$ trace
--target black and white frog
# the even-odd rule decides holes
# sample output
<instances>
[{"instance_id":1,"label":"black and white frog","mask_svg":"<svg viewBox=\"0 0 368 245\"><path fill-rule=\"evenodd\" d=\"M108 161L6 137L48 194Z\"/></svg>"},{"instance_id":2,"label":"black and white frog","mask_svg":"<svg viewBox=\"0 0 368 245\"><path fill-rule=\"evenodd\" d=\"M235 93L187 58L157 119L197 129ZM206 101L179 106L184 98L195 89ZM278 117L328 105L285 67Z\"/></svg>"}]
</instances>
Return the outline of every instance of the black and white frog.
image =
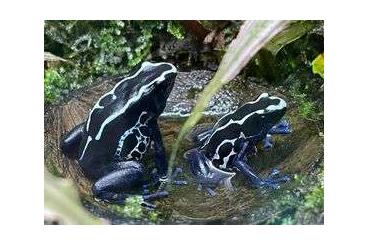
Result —
<instances>
[{"instance_id":1,"label":"black and white frog","mask_svg":"<svg viewBox=\"0 0 368 245\"><path fill-rule=\"evenodd\" d=\"M267 93L262 93L258 98L251 102L245 104L234 111L227 114L220 118L212 128L205 130L195 136L195 140L199 146L186 152L184 157L189 161L191 171L200 188L205 187L210 195L216 195L213 189L222 183L227 189L232 190L231 178L235 175L235 170L240 171L249 181L252 185L264 187L279 188L279 184L288 181L288 176L281 176L278 170L274 169L267 178L262 178L256 174L252 168L248 165L247 156L255 153L257 143L263 141L265 149L272 147L271 138L271 134L287 134L291 132L289 125L285 120L281 120L286 112L286 102L282 99L275 96L271 96Z\"/></svg>"},{"instance_id":2,"label":"black and white frog","mask_svg":"<svg viewBox=\"0 0 368 245\"><path fill-rule=\"evenodd\" d=\"M143 156L149 148L152 141L155 153L155 165L158 177L162 180L167 179L168 166L160 132L157 122L158 117L163 111L166 105L166 101L173 87L177 72L175 66L169 63L157 63L143 62L138 68L116 84L113 89L102 95L91 110L86 121L78 125L63 138L61 149L66 156L76 159L87 177L93 182L92 191L95 197L111 203L123 203L133 187L143 183L144 167L141 161ZM163 191L152 194L146 193L142 196L144 201L166 196L168 192Z\"/></svg>"}]
</instances>

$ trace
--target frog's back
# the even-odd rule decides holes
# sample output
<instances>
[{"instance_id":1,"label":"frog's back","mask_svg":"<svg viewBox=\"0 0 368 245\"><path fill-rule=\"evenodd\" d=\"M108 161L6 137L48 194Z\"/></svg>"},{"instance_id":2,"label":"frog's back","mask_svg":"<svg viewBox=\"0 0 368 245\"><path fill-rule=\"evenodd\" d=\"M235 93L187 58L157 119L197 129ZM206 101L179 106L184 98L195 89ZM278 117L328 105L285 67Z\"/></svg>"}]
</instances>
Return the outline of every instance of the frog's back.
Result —
<instances>
[{"instance_id":1,"label":"frog's back","mask_svg":"<svg viewBox=\"0 0 368 245\"><path fill-rule=\"evenodd\" d=\"M267 93L262 93L256 100L246 103L235 111L229 113L222 117L215 125L211 134L200 149L205 152L206 156L213 161L215 166L219 166L221 168L226 168L232 161L236 154L240 152L242 145L246 142L254 144L261 139L267 134L268 130L267 120L263 120L267 109L273 103L277 103L278 101L273 102L274 98L269 96Z\"/></svg>"}]
</instances>

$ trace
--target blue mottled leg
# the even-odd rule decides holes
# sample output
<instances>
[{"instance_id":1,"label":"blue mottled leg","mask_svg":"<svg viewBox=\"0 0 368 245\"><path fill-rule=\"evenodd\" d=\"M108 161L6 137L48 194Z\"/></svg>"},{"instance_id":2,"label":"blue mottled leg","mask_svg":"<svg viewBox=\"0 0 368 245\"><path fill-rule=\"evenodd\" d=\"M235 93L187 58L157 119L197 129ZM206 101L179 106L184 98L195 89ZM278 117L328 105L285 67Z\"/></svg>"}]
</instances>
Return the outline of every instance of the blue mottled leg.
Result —
<instances>
[{"instance_id":1,"label":"blue mottled leg","mask_svg":"<svg viewBox=\"0 0 368 245\"><path fill-rule=\"evenodd\" d=\"M138 185L142 183L143 177L143 166L139 162L133 161L127 161L125 162L119 162L115 164L110 170L108 174L102 177L95 182L92 188L92 191L95 197L103 200L110 203L120 204L124 204L126 199L127 198L134 195L128 193L131 189ZM142 205L144 202L153 200L167 196L167 192L159 192L151 194L146 192L142 196Z\"/></svg>"},{"instance_id":2,"label":"blue mottled leg","mask_svg":"<svg viewBox=\"0 0 368 245\"><path fill-rule=\"evenodd\" d=\"M270 129L268 133L271 134L288 134L292 132L292 130L289 123L285 120L281 120L281 121Z\"/></svg>"},{"instance_id":3,"label":"blue mottled leg","mask_svg":"<svg viewBox=\"0 0 368 245\"><path fill-rule=\"evenodd\" d=\"M110 203L124 204L126 198L130 196L127 192L132 189L135 185L139 184L143 177L143 167L140 163L133 161L129 161L125 162L118 162L110 169L108 174L102 177L96 181L92 187L92 191L95 197L103 200Z\"/></svg>"},{"instance_id":4,"label":"blue mottled leg","mask_svg":"<svg viewBox=\"0 0 368 245\"><path fill-rule=\"evenodd\" d=\"M278 134L283 135L288 134L292 132L290 125L286 120L281 120L281 121L270 129L266 136L263 140L263 144L264 149L269 149L273 147L272 135L274 134Z\"/></svg>"},{"instance_id":5,"label":"blue mottled leg","mask_svg":"<svg viewBox=\"0 0 368 245\"><path fill-rule=\"evenodd\" d=\"M280 187L280 183L284 183L290 179L286 176L279 177L279 171L275 169L274 169L268 177L264 179L257 175L253 169L248 165L246 155L247 150L249 147L247 142L245 143L244 143L241 151L234 160L234 164L239 170L249 181L252 185L259 187L268 187L272 188L277 189Z\"/></svg>"}]
</instances>

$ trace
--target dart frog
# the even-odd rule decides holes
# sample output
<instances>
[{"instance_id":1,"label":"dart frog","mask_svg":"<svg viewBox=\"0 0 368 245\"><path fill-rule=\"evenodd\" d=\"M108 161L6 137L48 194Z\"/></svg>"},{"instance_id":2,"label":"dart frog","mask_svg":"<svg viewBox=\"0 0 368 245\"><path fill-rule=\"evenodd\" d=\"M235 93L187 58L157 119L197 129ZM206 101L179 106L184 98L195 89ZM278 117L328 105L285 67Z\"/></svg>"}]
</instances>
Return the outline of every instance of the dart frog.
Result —
<instances>
[{"instance_id":1,"label":"dart frog","mask_svg":"<svg viewBox=\"0 0 368 245\"><path fill-rule=\"evenodd\" d=\"M240 171L253 186L264 187L279 188L280 184L289 180L288 176L281 176L277 169L272 170L268 177L263 178L256 174L254 170L248 165L247 157L255 153L257 143L263 141L265 149L272 147L271 138L271 134L287 134L291 132L290 126L285 120L281 120L286 111L286 102L282 99L275 96L271 96L267 93L262 93L256 100L247 103L236 110L225 115L211 128L204 130L196 135L193 140L197 142L198 147L190 150L185 153L184 158L190 163L190 170L199 186L199 189L205 187L211 196L216 195L213 189L222 183L229 190L234 190L230 180L235 174L235 170Z\"/></svg>"},{"instance_id":2,"label":"dart frog","mask_svg":"<svg viewBox=\"0 0 368 245\"><path fill-rule=\"evenodd\" d=\"M172 64L143 62L136 71L132 72L116 84L113 89L101 96L91 110L86 121L80 124L70 131L63 139L61 145L62 152L68 157L77 160L87 178L92 181L92 192L97 199L112 203L123 204L132 188L143 184L144 166L141 161L144 155L150 147L152 141L155 154L155 165L158 177L162 181L167 180L168 165L166 159L165 152L157 120L159 116L163 111L166 105L166 101L173 87L177 72L176 68ZM152 200L169 195L166 191L150 194L146 191L142 196L144 201Z\"/></svg>"}]
</instances>

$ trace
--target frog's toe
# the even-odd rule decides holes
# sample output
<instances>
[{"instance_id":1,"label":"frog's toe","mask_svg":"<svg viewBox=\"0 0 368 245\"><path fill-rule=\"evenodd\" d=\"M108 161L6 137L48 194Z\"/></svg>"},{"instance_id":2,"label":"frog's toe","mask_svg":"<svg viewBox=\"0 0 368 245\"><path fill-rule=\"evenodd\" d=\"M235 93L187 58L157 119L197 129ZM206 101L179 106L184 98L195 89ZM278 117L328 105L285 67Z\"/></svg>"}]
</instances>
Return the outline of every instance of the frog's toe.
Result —
<instances>
[{"instance_id":1,"label":"frog's toe","mask_svg":"<svg viewBox=\"0 0 368 245\"><path fill-rule=\"evenodd\" d=\"M277 168L273 168L271 172L268 176L267 178L271 179L272 178L280 176L280 172Z\"/></svg>"},{"instance_id":2,"label":"frog's toe","mask_svg":"<svg viewBox=\"0 0 368 245\"><path fill-rule=\"evenodd\" d=\"M281 121L270 129L269 134L288 134L292 132L292 130L290 124L285 120L281 120Z\"/></svg>"},{"instance_id":3,"label":"frog's toe","mask_svg":"<svg viewBox=\"0 0 368 245\"><path fill-rule=\"evenodd\" d=\"M142 201L141 205L149 210L152 210L156 208L157 206L154 204L150 202L146 201Z\"/></svg>"},{"instance_id":4,"label":"frog's toe","mask_svg":"<svg viewBox=\"0 0 368 245\"><path fill-rule=\"evenodd\" d=\"M207 193L212 197L216 196L217 194L214 190L209 187L206 187Z\"/></svg>"},{"instance_id":5,"label":"frog's toe","mask_svg":"<svg viewBox=\"0 0 368 245\"><path fill-rule=\"evenodd\" d=\"M272 140L272 136L269 134L268 133L263 141L264 145L263 144L264 149L265 149L267 150L272 148L273 147Z\"/></svg>"},{"instance_id":6,"label":"frog's toe","mask_svg":"<svg viewBox=\"0 0 368 245\"><path fill-rule=\"evenodd\" d=\"M284 175L282 176L280 175L280 171L277 169L273 169L269 175L262 181L264 183L261 183L261 187L269 187L273 189L278 189L282 186L280 185L287 182L291 179L286 175Z\"/></svg>"}]
</instances>

